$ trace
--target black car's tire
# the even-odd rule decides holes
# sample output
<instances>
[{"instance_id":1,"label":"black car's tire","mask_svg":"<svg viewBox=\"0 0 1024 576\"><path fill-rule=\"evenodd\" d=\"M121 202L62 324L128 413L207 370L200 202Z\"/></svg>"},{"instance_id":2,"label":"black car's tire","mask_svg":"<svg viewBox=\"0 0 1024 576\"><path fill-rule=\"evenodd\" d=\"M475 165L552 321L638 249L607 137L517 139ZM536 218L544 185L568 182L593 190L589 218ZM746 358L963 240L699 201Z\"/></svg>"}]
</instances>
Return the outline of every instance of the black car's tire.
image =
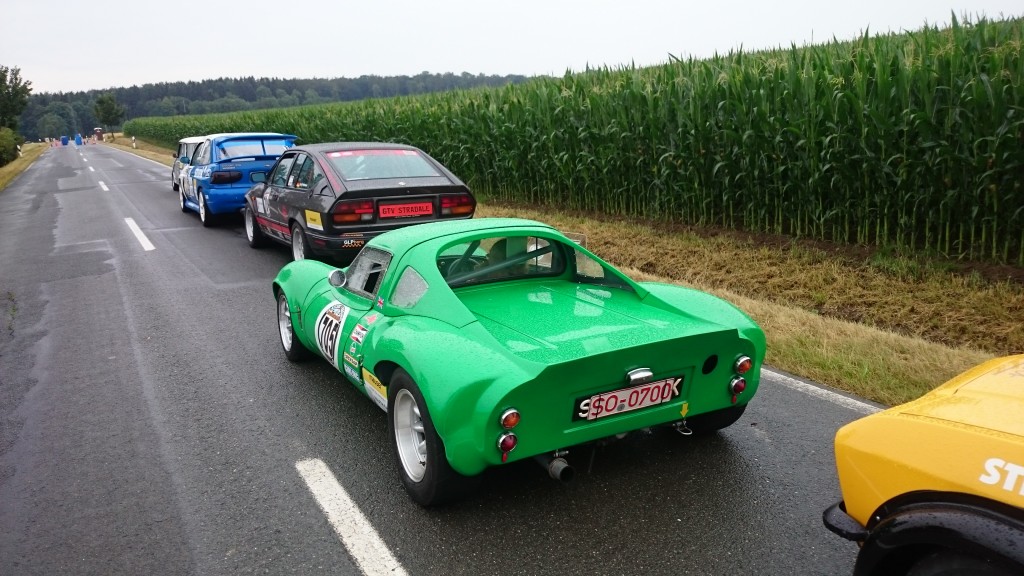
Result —
<instances>
[{"instance_id":1,"label":"black car's tire","mask_svg":"<svg viewBox=\"0 0 1024 576\"><path fill-rule=\"evenodd\" d=\"M185 203L185 197L183 189L179 188L178 193L179 191L179 204L180 208L183 213L187 213L189 210Z\"/></svg>"},{"instance_id":2,"label":"black car's tire","mask_svg":"<svg viewBox=\"0 0 1024 576\"><path fill-rule=\"evenodd\" d=\"M686 427L695 434L705 434L717 431L727 427L734 423L741 417L745 410L747 404L744 404L690 417L686 419Z\"/></svg>"},{"instance_id":3,"label":"black car's tire","mask_svg":"<svg viewBox=\"0 0 1024 576\"><path fill-rule=\"evenodd\" d=\"M213 227L214 215L210 213L205 199L205 195L201 189L197 193L197 197L199 208L199 214L201 222L204 227Z\"/></svg>"},{"instance_id":4,"label":"black car's tire","mask_svg":"<svg viewBox=\"0 0 1024 576\"><path fill-rule=\"evenodd\" d=\"M293 260L297 261L310 258L308 243L302 227L297 223L292 225L291 232L291 238L292 254Z\"/></svg>"},{"instance_id":5,"label":"black car's tire","mask_svg":"<svg viewBox=\"0 0 1024 576\"><path fill-rule=\"evenodd\" d=\"M388 429L402 481L410 497L418 504L427 507L450 502L476 486L480 476L466 477L452 469L447 459L444 446L435 429L424 399L417 385L406 371L398 368L393 375L388 390Z\"/></svg>"},{"instance_id":6,"label":"black car's tire","mask_svg":"<svg viewBox=\"0 0 1024 576\"><path fill-rule=\"evenodd\" d=\"M246 236L249 246L253 248L260 248L266 244L266 238L259 225L254 214L251 209L247 204L244 210L244 220Z\"/></svg>"},{"instance_id":7,"label":"black car's tire","mask_svg":"<svg viewBox=\"0 0 1024 576\"><path fill-rule=\"evenodd\" d=\"M301 361L308 358L312 355L297 338L295 333L287 298L284 291L280 290L278 294L277 307L278 331L282 347L288 360L295 362Z\"/></svg>"},{"instance_id":8,"label":"black car's tire","mask_svg":"<svg viewBox=\"0 0 1024 576\"><path fill-rule=\"evenodd\" d=\"M1012 572L1006 570L1000 566L993 565L979 558L950 551L941 551L923 557L916 562L905 575L908 576L1012 576Z\"/></svg>"}]
</instances>

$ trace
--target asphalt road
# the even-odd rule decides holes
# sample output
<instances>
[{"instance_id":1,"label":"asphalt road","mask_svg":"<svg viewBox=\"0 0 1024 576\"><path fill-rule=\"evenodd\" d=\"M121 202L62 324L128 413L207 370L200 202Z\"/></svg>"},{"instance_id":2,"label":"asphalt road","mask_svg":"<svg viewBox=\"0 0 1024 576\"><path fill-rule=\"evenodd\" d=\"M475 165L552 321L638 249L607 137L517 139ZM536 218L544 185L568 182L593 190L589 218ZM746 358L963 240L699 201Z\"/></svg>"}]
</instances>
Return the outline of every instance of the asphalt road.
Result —
<instances>
[{"instance_id":1,"label":"asphalt road","mask_svg":"<svg viewBox=\"0 0 1024 576\"><path fill-rule=\"evenodd\" d=\"M102 145L51 149L0 195L0 574L360 574L359 554L339 534L296 464L312 459L324 463L365 521L333 520L384 545L407 574L682 574L849 575L857 549L824 529L820 513L839 497L831 443L836 429L870 407L769 373L742 420L719 434L698 438L663 432L569 455L579 472L573 484L557 484L531 461L487 471L481 489L453 507L421 510L404 494L386 437L386 416L323 362L291 364L280 351L270 281L291 256L285 247L254 251L247 246L239 217L205 230L194 213L182 214L170 186L169 168ZM125 220L133 219L154 248L146 251ZM369 560L361 569L386 571Z\"/></svg>"}]
</instances>

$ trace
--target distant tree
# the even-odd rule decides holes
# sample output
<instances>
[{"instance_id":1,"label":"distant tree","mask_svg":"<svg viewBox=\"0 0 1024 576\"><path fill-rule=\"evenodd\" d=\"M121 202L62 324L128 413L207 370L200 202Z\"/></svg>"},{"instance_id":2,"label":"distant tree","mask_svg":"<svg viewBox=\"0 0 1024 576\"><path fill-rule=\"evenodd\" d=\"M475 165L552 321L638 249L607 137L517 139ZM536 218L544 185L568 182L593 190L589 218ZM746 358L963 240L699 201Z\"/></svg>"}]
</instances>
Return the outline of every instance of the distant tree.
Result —
<instances>
[{"instance_id":1,"label":"distant tree","mask_svg":"<svg viewBox=\"0 0 1024 576\"><path fill-rule=\"evenodd\" d=\"M11 128L5 126L0 128L0 167L16 159L18 155L18 146L21 141L15 134Z\"/></svg>"},{"instance_id":2,"label":"distant tree","mask_svg":"<svg viewBox=\"0 0 1024 576\"><path fill-rule=\"evenodd\" d=\"M98 121L93 111L93 107L87 102L79 100L75 100L71 102L71 106L77 117L77 122L75 132L79 132L85 135L93 133L93 128L98 127Z\"/></svg>"},{"instance_id":3,"label":"distant tree","mask_svg":"<svg viewBox=\"0 0 1024 576\"><path fill-rule=\"evenodd\" d=\"M35 127L36 133L39 138L45 137L54 138L67 134L71 131L66 122L61 116L55 113L48 113L39 118Z\"/></svg>"},{"instance_id":4,"label":"distant tree","mask_svg":"<svg viewBox=\"0 0 1024 576\"><path fill-rule=\"evenodd\" d=\"M310 104L316 104L321 102L321 98L318 92L314 89L311 88L306 90L303 99L303 104L309 105Z\"/></svg>"},{"instance_id":5,"label":"distant tree","mask_svg":"<svg viewBox=\"0 0 1024 576\"><path fill-rule=\"evenodd\" d=\"M97 97L94 106L94 111L98 120L108 128L114 126L119 125L125 116L126 111L124 106L118 104L113 94L108 92Z\"/></svg>"},{"instance_id":6,"label":"distant tree","mask_svg":"<svg viewBox=\"0 0 1024 576\"><path fill-rule=\"evenodd\" d=\"M13 131L17 130L19 117L27 106L29 94L32 90L30 81L23 81L20 76L20 69L16 67L10 68L0 65L0 127L8 127Z\"/></svg>"},{"instance_id":7,"label":"distant tree","mask_svg":"<svg viewBox=\"0 0 1024 576\"><path fill-rule=\"evenodd\" d=\"M72 135L77 131L76 127L80 124L79 119L72 105L61 101L53 101L45 109L46 114L53 114L61 118L63 129L58 135L65 134Z\"/></svg>"}]
</instances>

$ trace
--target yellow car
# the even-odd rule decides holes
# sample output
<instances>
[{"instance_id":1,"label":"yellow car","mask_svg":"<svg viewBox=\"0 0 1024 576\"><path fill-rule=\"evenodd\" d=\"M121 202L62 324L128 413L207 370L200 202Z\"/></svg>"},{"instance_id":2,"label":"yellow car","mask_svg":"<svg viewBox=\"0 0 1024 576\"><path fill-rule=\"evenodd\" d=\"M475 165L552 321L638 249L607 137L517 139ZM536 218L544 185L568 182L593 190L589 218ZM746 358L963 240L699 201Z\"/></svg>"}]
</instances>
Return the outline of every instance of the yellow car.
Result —
<instances>
[{"instance_id":1,"label":"yellow car","mask_svg":"<svg viewBox=\"0 0 1024 576\"><path fill-rule=\"evenodd\" d=\"M861 545L853 574L927 576L966 574L975 576L1024 574L1024 354L990 360L960 375L918 399L857 420L838 430L835 441L836 462L843 500L824 511L824 523L832 532Z\"/></svg>"}]
</instances>

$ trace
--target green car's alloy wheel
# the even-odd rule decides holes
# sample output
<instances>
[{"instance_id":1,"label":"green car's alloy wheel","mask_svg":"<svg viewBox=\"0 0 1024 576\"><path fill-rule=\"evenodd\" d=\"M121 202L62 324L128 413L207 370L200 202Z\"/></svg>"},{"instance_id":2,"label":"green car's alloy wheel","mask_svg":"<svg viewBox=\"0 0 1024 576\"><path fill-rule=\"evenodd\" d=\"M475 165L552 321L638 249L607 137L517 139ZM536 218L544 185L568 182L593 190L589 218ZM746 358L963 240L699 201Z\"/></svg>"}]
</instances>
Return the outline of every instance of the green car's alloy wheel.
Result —
<instances>
[{"instance_id":1,"label":"green car's alloy wheel","mask_svg":"<svg viewBox=\"0 0 1024 576\"><path fill-rule=\"evenodd\" d=\"M453 470L448 462L443 444L435 429L420 390L407 372L398 368L391 379L389 389L388 419L390 435L394 443L395 454L405 488L414 501L424 506L442 504L462 495L464 491L473 487L480 477L466 477Z\"/></svg>"},{"instance_id":2,"label":"green car's alloy wheel","mask_svg":"<svg viewBox=\"0 0 1024 576\"><path fill-rule=\"evenodd\" d=\"M199 214L201 222L204 227L208 227L212 226L213 215L209 213L204 194L200 189L197 195L199 207Z\"/></svg>"},{"instance_id":3,"label":"green car's alloy wheel","mask_svg":"<svg viewBox=\"0 0 1024 576\"><path fill-rule=\"evenodd\" d=\"M307 258L307 248L305 235L300 225L294 224L291 230L291 240L293 260L298 261L303 260Z\"/></svg>"},{"instance_id":4,"label":"green car's alloy wheel","mask_svg":"<svg viewBox=\"0 0 1024 576\"><path fill-rule=\"evenodd\" d=\"M278 293L278 301L277 312L279 332L281 343L286 356L291 361L299 361L309 357L309 353L301 343L296 338L292 321L290 309L286 295L283 290Z\"/></svg>"},{"instance_id":5,"label":"green car's alloy wheel","mask_svg":"<svg viewBox=\"0 0 1024 576\"><path fill-rule=\"evenodd\" d=\"M258 248L262 246L265 238L262 231L256 221L253 213L249 206L247 205L244 212L245 230L248 243L253 248Z\"/></svg>"}]
</instances>

